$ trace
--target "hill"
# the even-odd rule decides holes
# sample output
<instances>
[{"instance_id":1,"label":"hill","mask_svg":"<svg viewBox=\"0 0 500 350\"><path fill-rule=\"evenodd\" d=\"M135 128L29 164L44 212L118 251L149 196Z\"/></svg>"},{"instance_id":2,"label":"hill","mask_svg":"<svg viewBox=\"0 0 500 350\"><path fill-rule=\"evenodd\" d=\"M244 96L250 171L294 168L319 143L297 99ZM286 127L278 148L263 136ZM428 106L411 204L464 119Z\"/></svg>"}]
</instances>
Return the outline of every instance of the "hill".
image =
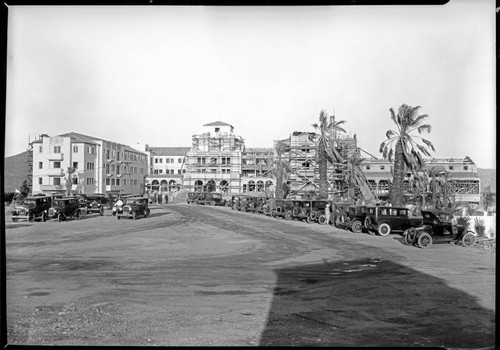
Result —
<instances>
[{"instance_id":1,"label":"hill","mask_svg":"<svg viewBox=\"0 0 500 350\"><path fill-rule=\"evenodd\" d=\"M28 166L27 161L28 155L28 151L13 156L4 158L4 192L13 192L21 187L23 181L27 179Z\"/></svg>"},{"instance_id":2,"label":"hill","mask_svg":"<svg viewBox=\"0 0 500 350\"><path fill-rule=\"evenodd\" d=\"M496 193L496 169L482 169L478 168L478 174L481 180L481 190L484 190L489 185L492 193Z\"/></svg>"}]
</instances>

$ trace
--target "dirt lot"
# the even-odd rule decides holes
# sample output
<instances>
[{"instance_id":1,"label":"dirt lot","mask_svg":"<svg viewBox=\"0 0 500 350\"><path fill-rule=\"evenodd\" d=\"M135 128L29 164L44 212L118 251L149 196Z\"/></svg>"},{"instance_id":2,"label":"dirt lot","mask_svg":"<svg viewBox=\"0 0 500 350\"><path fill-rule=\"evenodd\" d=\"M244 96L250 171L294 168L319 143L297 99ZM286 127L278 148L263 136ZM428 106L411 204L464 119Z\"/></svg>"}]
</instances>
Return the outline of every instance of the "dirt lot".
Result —
<instances>
[{"instance_id":1,"label":"dirt lot","mask_svg":"<svg viewBox=\"0 0 500 350\"><path fill-rule=\"evenodd\" d=\"M7 298L8 344L49 345L214 346L259 346L285 345L308 346L373 346L471 348L495 348L495 251L439 243L425 250L405 245L397 233L386 237L350 232L316 224L279 220L255 214L235 212L228 208L170 204L166 206L154 205L150 217L133 220L90 214L77 221L58 222L12 223L6 218Z\"/></svg>"}]
</instances>

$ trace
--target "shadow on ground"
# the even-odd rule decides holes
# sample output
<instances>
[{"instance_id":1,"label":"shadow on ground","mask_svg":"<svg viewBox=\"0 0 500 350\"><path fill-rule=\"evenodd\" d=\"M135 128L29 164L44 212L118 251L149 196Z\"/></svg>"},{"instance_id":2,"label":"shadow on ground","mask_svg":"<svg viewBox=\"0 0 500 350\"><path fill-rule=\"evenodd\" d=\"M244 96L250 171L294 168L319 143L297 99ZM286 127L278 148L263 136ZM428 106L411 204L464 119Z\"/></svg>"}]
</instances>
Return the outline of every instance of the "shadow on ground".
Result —
<instances>
[{"instance_id":1,"label":"shadow on ground","mask_svg":"<svg viewBox=\"0 0 500 350\"><path fill-rule=\"evenodd\" d=\"M260 341L260 346L358 346L476 348L495 346L495 315L493 311L481 307L473 297L459 290L448 287L443 280L395 263L378 259L362 260L308 265L276 270L277 282L267 322Z\"/></svg>"}]
</instances>

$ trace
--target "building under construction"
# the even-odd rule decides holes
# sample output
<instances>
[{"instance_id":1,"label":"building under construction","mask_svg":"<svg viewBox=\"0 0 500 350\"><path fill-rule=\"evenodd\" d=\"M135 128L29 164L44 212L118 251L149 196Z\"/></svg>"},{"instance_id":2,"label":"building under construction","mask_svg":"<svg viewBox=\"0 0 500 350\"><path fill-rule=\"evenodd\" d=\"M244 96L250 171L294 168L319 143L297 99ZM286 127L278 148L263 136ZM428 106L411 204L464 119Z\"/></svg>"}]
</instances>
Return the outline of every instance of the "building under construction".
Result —
<instances>
[{"instance_id":1,"label":"building under construction","mask_svg":"<svg viewBox=\"0 0 500 350\"><path fill-rule=\"evenodd\" d=\"M275 147L279 142L283 147L283 153L282 157L284 161L288 162L290 169L289 177L291 194L298 197L311 196L318 194L319 188L319 167L316 159L318 134L311 132L302 132L296 131L291 134L289 138L282 140L275 141ZM360 157L360 151L357 145L357 140L356 135L339 135L334 142L334 146L341 158L336 162L328 162L327 169L328 197L332 199L339 200L356 197L372 202L376 199L370 189L361 169L357 166L353 168L349 166L349 159ZM349 180L355 170L358 176L358 186L353 190Z\"/></svg>"}]
</instances>

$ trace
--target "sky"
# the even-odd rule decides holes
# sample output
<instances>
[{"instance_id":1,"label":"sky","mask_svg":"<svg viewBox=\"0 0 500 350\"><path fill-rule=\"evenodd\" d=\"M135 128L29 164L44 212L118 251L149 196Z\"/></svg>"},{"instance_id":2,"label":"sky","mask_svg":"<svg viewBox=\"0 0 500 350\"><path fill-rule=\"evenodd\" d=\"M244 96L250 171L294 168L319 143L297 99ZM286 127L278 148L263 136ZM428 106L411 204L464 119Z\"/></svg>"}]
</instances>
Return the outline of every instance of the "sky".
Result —
<instances>
[{"instance_id":1,"label":"sky","mask_svg":"<svg viewBox=\"0 0 500 350\"><path fill-rule=\"evenodd\" d=\"M9 6L5 157L25 152L29 143L42 134L53 136L69 132L75 132L124 144L148 144L153 147L190 147L192 134L201 134L204 124L220 120L233 125L235 134L244 137L246 147L273 147L273 140L286 138L294 131L313 131L321 110L345 122L344 127L349 134L356 134L360 148L380 158L379 147L389 129L395 129L388 109L396 110L403 104L421 107L419 113L428 115L431 132L423 136L435 145L434 158L469 157L481 168L496 168L496 127L495 4L494 0L451 0L448 4L436 6L364 6L222 7L200 6Z\"/></svg>"}]
</instances>

